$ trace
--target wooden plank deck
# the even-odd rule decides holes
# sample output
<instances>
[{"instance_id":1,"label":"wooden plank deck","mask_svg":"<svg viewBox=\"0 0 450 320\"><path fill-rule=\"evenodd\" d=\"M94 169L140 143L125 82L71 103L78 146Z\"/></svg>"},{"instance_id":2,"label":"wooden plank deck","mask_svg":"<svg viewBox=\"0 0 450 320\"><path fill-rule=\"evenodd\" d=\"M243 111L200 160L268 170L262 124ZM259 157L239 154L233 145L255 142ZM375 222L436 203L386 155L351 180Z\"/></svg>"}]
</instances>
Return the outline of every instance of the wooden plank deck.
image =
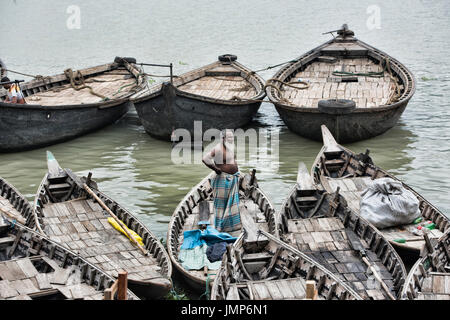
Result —
<instances>
[{"instance_id":1,"label":"wooden plank deck","mask_svg":"<svg viewBox=\"0 0 450 320\"><path fill-rule=\"evenodd\" d=\"M230 65L220 65L207 70L199 77L193 79L179 86L178 89L189 93L205 96L216 99L231 100L235 97L242 99L250 99L255 96L257 93L254 87L241 75L241 71Z\"/></svg>"},{"instance_id":2,"label":"wooden plank deck","mask_svg":"<svg viewBox=\"0 0 450 320\"><path fill-rule=\"evenodd\" d=\"M330 99L349 99L355 101L357 108L367 108L374 107L386 104L394 90L394 84L387 72L385 72L384 77L379 78L363 76L356 76L359 82L341 82L341 77L331 74L335 71L340 71L364 73L371 72L378 72L382 71L382 66L376 64L371 60L367 58L356 58L352 59L339 59L333 63L316 61L308 65L304 70L297 73L291 81L294 82L298 79L311 82L309 89L298 90L287 86L283 86L283 97L294 105L304 107L313 108L317 108L319 100Z\"/></svg>"},{"instance_id":3,"label":"wooden plank deck","mask_svg":"<svg viewBox=\"0 0 450 320\"><path fill-rule=\"evenodd\" d=\"M288 279L284 279L268 281L263 280L259 281L248 281L244 283L236 283L230 284L230 288L226 299L239 300L239 290L247 289L254 298L256 300L300 300L306 298L305 280L298 278L290 278Z\"/></svg>"},{"instance_id":4,"label":"wooden plank deck","mask_svg":"<svg viewBox=\"0 0 450 320\"><path fill-rule=\"evenodd\" d=\"M102 102L101 98L95 95L91 94L89 88L82 89L78 91L72 88L70 84L65 84L58 87L50 88L48 91L38 92L26 97L25 99L28 104L46 105L52 106L63 105L73 105L95 103ZM94 92L98 93L111 99L116 99L128 94L136 80L127 70L113 70L94 77L86 78L85 81L86 86L90 86Z\"/></svg>"},{"instance_id":5,"label":"wooden plank deck","mask_svg":"<svg viewBox=\"0 0 450 320\"><path fill-rule=\"evenodd\" d=\"M362 261L357 252L352 249L347 239L347 235L343 224L337 217L322 217L324 218L301 219L290 219L288 229L289 236L288 239L292 245L310 256L330 271L334 273L346 282L364 298L387 299L381 290L372 290L373 281L371 282L367 275L367 265ZM367 250L368 259L373 264L377 266L383 279L388 285L393 286L393 280L392 276L381 262L377 255L371 252L367 243L363 240L360 241Z\"/></svg>"},{"instance_id":6,"label":"wooden plank deck","mask_svg":"<svg viewBox=\"0 0 450 320\"><path fill-rule=\"evenodd\" d=\"M125 236L114 228L106 219L110 216L104 213L99 204L91 200L80 199L61 203L47 204L43 210L44 215L43 219L45 227L44 232L53 240L60 243L79 254L89 262L97 266L110 275L116 278L120 271L127 270L129 279L138 280L143 280L160 276L158 272L160 268L155 258L151 256L143 256L137 247Z\"/></svg>"},{"instance_id":7,"label":"wooden plank deck","mask_svg":"<svg viewBox=\"0 0 450 320\"><path fill-rule=\"evenodd\" d=\"M35 297L39 297L45 295L60 293L67 299L78 298L91 299L100 293L92 287L82 282L75 274L71 275L71 268L62 269L52 265L57 269L47 273L39 273L29 258L22 258L13 260L0 262L0 272L1 276L0 285L0 299L11 300L9 299L31 300ZM79 294L75 296L71 293L75 291Z\"/></svg>"}]
</instances>

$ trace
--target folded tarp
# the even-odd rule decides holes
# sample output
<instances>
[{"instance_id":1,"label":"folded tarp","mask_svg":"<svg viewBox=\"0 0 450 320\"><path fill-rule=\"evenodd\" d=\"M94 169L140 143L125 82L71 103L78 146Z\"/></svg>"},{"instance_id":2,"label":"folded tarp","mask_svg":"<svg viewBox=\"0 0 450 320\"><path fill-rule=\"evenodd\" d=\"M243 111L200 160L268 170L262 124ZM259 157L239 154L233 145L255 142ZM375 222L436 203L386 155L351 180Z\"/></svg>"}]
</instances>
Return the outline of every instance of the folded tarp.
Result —
<instances>
[{"instance_id":1,"label":"folded tarp","mask_svg":"<svg viewBox=\"0 0 450 320\"><path fill-rule=\"evenodd\" d=\"M410 191L404 188L401 183L390 178L381 178L372 181L372 184L361 194L360 207L360 215L371 223L376 227L381 229L401 225L410 224L421 215L419 208L419 201L415 195Z\"/></svg>"},{"instance_id":2,"label":"folded tarp","mask_svg":"<svg viewBox=\"0 0 450 320\"><path fill-rule=\"evenodd\" d=\"M183 232L184 238L183 243L180 249L192 249L198 246L205 245L211 245L218 242L223 242L232 243L238 239L227 233L217 231L214 227L209 226L204 230L196 229Z\"/></svg>"}]
</instances>

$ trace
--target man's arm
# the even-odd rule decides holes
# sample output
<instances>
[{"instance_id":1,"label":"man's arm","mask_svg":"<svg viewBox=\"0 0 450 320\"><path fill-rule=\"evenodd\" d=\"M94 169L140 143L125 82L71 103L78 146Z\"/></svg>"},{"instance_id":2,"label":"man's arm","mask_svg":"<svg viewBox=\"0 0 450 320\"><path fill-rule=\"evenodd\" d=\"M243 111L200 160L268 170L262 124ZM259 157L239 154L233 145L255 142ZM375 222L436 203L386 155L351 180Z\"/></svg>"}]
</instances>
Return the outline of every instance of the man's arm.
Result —
<instances>
[{"instance_id":1,"label":"man's arm","mask_svg":"<svg viewBox=\"0 0 450 320\"><path fill-rule=\"evenodd\" d=\"M222 173L221 172L221 171L216 165L214 161L215 153L215 148L212 149L212 150L203 157L202 162L208 167L213 170L218 174Z\"/></svg>"}]
</instances>

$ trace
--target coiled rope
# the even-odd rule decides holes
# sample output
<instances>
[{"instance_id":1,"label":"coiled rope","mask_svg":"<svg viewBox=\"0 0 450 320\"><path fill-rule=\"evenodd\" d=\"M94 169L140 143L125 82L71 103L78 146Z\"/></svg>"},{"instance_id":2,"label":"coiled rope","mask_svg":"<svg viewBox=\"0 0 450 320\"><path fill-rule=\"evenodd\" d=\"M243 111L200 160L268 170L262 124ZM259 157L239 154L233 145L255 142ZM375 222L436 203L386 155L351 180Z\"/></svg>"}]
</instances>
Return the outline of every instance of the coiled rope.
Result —
<instances>
[{"instance_id":1,"label":"coiled rope","mask_svg":"<svg viewBox=\"0 0 450 320\"><path fill-rule=\"evenodd\" d=\"M108 100L110 99L94 91L92 87L85 84L85 82L84 78L82 74L79 70L75 73L72 69L69 68L64 71L65 76L66 76L70 83L72 88L77 91L87 88L88 88L90 93L93 95L97 96L104 100Z\"/></svg>"}]
</instances>

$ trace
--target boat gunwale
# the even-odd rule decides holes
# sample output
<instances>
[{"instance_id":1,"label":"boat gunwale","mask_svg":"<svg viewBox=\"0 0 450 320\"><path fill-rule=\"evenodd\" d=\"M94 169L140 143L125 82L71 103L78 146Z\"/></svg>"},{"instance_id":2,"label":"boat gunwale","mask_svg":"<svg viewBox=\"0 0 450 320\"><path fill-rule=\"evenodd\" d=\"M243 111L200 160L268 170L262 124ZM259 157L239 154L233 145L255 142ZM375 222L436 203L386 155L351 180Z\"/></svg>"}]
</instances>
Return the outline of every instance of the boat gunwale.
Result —
<instances>
[{"instance_id":1,"label":"boat gunwale","mask_svg":"<svg viewBox=\"0 0 450 320\"><path fill-rule=\"evenodd\" d=\"M254 80L261 86L258 88L246 78L246 81L252 85L256 92L256 95L248 99L237 100L217 99L184 91L178 88L180 86L192 81L197 80L203 77L202 72L218 65L222 65L222 61L217 61L212 63L180 75L178 78L184 79L190 76L198 73L198 77L195 78L188 81L180 79L181 83L176 85L172 84L177 95L188 98L212 103L223 104L230 106L240 106L257 103L262 103L254 100L263 100L266 95L265 89L265 82L263 78L243 65L236 61L232 61L230 64L238 68L242 72L246 73ZM130 99L131 102L136 103L142 103L161 95L162 91L163 83L159 83L133 95ZM144 93L148 90L148 94Z\"/></svg>"},{"instance_id":2,"label":"boat gunwale","mask_svg":"<svg viewBox=\"0 0 450 320\"><path fill-rule=\"evenodd\" d=\"M426 273L431 267L431 263L428 263L428 267L425 269L425 262L429 261L431 257L427 254L423 255L425 256L420 257L412 267L409 272L406 278L404 287L401 293L401 300L411 300L410 295L414 297L417 293L418 288L420 290L415 282L414 276L417 275L419 282L421 278L425 279L426 278L419 269L421 264ZM436 244L434 247L435 249L445 240L450 237L450 228L438 239ZM447 256L447 261L450 260ZM444 245L446 244L441 244Z\"/></svg>"},{"instance_id":3,"label":"boat gunwale","mask_svg":"<svg viewBox=\"0 0 450 320\"><path fill-rule=\"evenodd\" d=\"M397 102L387 105L378 105L374 107L366 108L355 108L351 114L356 113L372 113L395 109L408 102L414 94L416 89L416 81L415 77L409 69L396 59L384 52L356 38L352 40L346 39L332 39L303 54L276 72L272 78L279 79L283 81L299 70L303 65L308 64L317 57L321 55L321 50L325 47L333 43L340 43L353 42L362 46L368 50L367 56L380 60L388 58L392 67L397 74L403 81L408 80L408 87L404 87L404 92ZM302 113L322 113L318 108L298 106L298 105L283 103L278 95L274 93L274 89L270 87L266 88L268 99L277 107ZM308 58L312 60L305 62ZM276 85L278 89L280 87Z\"/></svg>"},{"instance_id":4,"label":"boat gunwale","mask_svg":"<svg viewBox=\"0 0 450 320\"><path fill-rule=\"evenodd\" d=\"M21 194L19 190L16 188L4 178L0 177L0 196L3 196L21 215L30 225L32 227L34 227L34 219L32 219L33 213L33 208L32 203L29 202L25 196ZM11 196L16 197L15 203L12 203ZM5 196L1 195L6 192ZM18 203L17 199L21 199ZM0 218L4 215L0 214ZM11 194L7 197L9 192ZM7 191L8 188L11 191ZM22 204L19 202L22 201Z\"/></svg>"}]
</instances>

